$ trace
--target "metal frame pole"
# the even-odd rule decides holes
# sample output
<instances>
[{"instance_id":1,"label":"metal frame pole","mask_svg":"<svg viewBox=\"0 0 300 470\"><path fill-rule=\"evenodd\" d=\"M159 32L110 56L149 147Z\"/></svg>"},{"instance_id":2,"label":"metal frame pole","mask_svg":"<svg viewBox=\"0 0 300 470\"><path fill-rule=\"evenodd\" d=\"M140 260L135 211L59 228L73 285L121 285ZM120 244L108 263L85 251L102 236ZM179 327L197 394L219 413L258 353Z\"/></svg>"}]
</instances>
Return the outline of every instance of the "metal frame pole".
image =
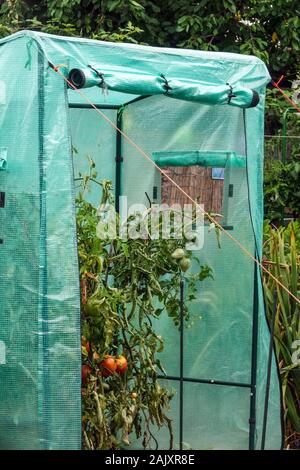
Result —
<instances>
[{"instance_id":1,"label":"metal frame pole","mask_svg":"<svg viewBox=\"0 0 300 470\"><path fill-rule=\"evenodd\" d=\"M251 366L251 381L250 404L249 431L249 450L255 450L255 442L256 420L256 393L257 371L257 356L258 334L258 284L257 267L258 266L254 265L254 281L253 304L253 312L252 335L252 343Z\"/></svg>"},{"instance_id":2,"label":"metal frame pole","mask_svg":"<svg viewBox=\"0 0 300 470\"><path fill-rule=\"evenodd\" d=\"M180 282L180 402L179 419L180 417L179 423L180 427L179 434L179 447L181 451L183 448L183 409L184 405L183 398L183 393L184 381L183 377L184 361L184 282L182 279Z\"/></svg>"},{"instance_id":3,"label":"metal frame pole","mask_svg":"<svg viewBox=\"0 0 300 470\"><path fill-rule=\"evenodd\" d=\"M116 212L120 213L119 212L120 207L119 206L119 199L121 192L121 166L123 161L122 152L122 136L120 132L116 131L116 155L115 159L116 163L115 182L115 202ZM117 113L117 117L116 124L119 129L122 130L122 111L119 110Z\"/></svg>"}]
</instances>

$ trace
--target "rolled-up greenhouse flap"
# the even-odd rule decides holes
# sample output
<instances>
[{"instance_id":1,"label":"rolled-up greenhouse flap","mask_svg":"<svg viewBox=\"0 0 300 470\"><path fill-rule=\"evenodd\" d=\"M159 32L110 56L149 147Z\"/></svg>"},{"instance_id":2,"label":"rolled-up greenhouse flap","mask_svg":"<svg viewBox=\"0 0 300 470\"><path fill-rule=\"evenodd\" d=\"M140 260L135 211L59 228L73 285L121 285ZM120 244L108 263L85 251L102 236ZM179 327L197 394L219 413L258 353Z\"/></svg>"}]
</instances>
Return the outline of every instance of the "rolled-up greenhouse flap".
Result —
<instances>
[{"instance_id":1,"label":"rolled-up greenhouse flap","mask_svg":"<svg viewBox=\"0 0 300 470\"><path fill-rule=\"evenodd\" d=\"M209 105L227 105L245 108L255 107L259 101L259 95L255 90L240 86L233 86L229 83L225 83L220 85L207 85L199 81L185 80L169 78L164 75L153 75L149 74L136 72L111 71L102 69L98 66L90 66L83 69L72 69L69 74L69 81L77 88L86 88L96 86L113 91L137 95L156 95L163 94L169 97L189 101L193 101Z\"/></svg>"},{"instance_id":2,"label":"rolled-up greenhouse flap","mask_svg":"<svg viewBox=\"0 0 300 470\"><path fill-rule=\"evenodd\" d=\"M238 168L244 168L246 165L246 157L238 155L234 152L214 151L164 151L162 152L153 152L152 155L155 163L160 167L177 166L191 166L196 165L204 167L212 167L224 168L227 166Z\"/></svg>"}]
</instances>

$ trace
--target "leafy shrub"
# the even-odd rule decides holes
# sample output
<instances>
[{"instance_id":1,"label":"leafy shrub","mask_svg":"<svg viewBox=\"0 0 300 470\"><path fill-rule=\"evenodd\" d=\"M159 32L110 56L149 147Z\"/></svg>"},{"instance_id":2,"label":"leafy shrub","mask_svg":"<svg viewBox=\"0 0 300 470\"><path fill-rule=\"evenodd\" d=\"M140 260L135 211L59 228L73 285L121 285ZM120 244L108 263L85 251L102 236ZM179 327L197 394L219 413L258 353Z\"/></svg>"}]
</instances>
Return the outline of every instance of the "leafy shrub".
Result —
<instances>
[{"instance_id":1,"label":"leafy shrub","mask_svg":"<svg viewBox=\"0 0 300 470\"><path fill-rule=\"evenodd\" d=\"M269 275L264 272L264 287L268 319L271 319L274 308L274 292L277 292L277 303L275 329L275 346L277 357L279 362L284 403L284 418L286 429L286 446L292 448L300 448L300 442L300 317L300 305L277 285ZM264 262L266 266L296 297L300 299L300 225L296 222L291 223L286 227L275 228L266 221L264 233Z\"/></svg>"},{"instance_id":2,"label":"leafy shrub","mask_svg":"<svg viewBox=\"0 0 300 470\"><path fill-rule=\"evenodd\" d=\"M276 161L265 171L264 188L265 217L270 220L275 221L282 219L284 214L289 214L295 218L300 219L300 155L296 155L292 160L285 164L280 161Z\"/></svg>"}]
</instances>

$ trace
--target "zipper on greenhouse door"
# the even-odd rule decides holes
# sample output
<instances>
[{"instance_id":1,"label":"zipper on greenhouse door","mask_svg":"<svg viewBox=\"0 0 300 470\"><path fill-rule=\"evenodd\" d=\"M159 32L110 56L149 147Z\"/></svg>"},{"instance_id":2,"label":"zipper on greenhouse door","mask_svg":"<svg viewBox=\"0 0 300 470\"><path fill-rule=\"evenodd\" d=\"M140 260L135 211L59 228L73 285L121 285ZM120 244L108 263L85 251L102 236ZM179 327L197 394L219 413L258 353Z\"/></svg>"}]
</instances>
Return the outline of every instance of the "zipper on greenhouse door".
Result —
<instances>
[{"instance_id":1,"label":"zipper on greenhouse door","mask_svg":"<svg viewBox=\"0 0 300 470\"><path fill-rule=\"evenodd\" d=\"M5 208L5 192L0 192L0 208ZM1 237L0 240L0 245L4 243L4 241Z\"/></svg>"}]
</instances>

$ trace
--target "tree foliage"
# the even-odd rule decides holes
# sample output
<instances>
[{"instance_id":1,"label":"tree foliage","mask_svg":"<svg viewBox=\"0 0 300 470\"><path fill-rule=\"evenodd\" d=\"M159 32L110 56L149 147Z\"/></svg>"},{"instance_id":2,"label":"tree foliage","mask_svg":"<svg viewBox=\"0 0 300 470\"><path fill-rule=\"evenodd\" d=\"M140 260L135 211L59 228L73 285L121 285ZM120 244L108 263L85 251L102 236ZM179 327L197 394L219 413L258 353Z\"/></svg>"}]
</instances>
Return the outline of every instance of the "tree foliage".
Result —
<instances>
[{"instance_id":1,"label":"tree foliage","mask_svg":"<svg viewBox=\"0 0 300 470\"><path fill-rule=\"evenodd\" d=\"M8 0L2 2L0 13L0 35L3 36L19 29L28 28L63 34L71 34L102 39L136 41L153 45L227 51L258 55L268 64L272 74L276 77L283 72L290 79L296 78L300 46L300 6L298 0L277 0L273 2L266 0L218 0L212 1L202 0L186 2L186 0L167 0L163 2L157 0L42 0Z\"/></svg>"}]
</instances>

